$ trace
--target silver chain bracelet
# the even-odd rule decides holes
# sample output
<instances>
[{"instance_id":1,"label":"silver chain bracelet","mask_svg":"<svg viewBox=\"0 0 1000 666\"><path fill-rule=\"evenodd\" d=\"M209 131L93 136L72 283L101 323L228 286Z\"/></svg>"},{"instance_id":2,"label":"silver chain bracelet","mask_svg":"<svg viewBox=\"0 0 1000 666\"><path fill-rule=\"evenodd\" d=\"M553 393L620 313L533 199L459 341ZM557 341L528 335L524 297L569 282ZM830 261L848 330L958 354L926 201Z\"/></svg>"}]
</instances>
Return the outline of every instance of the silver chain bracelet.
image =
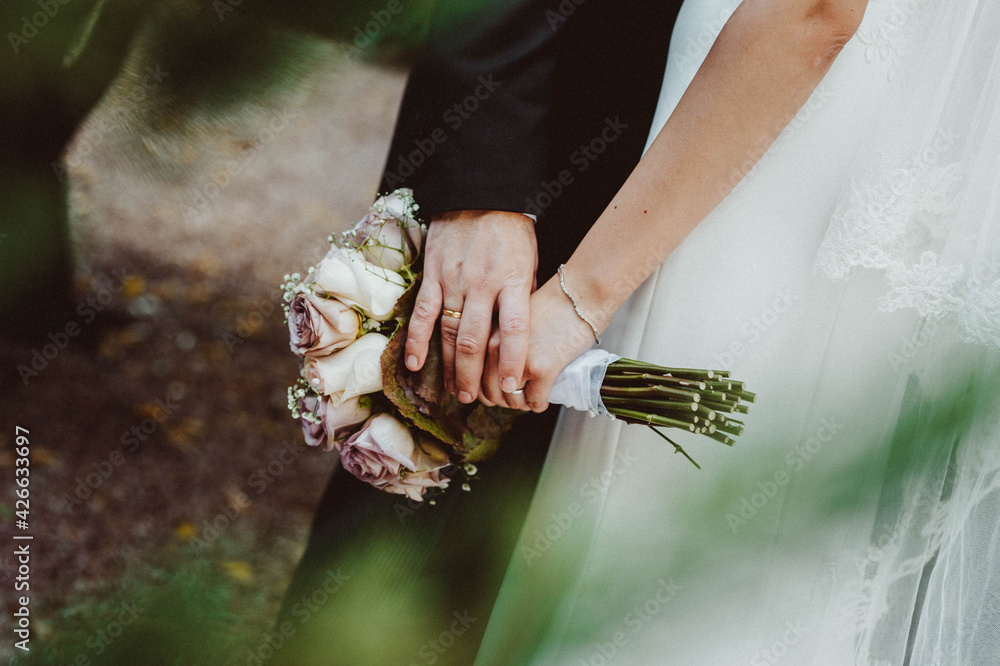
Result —
<instances>
[{"instance_id":1,"label":"silver chain bracelet","mask_svg":"<svg viewBox=\"0 0 1000 666\"><path fill-rule=\"evenodd\" d=\"M561 264L558 268L558 272L561 288L565 295L569 298L578 317L590 326L593 332L597 344L600 344L601 340L597 329L593 322L583 314L578 305L576 298L570 293L565 284L563 271L566 264Z\"/></svg>"}]
</instances>

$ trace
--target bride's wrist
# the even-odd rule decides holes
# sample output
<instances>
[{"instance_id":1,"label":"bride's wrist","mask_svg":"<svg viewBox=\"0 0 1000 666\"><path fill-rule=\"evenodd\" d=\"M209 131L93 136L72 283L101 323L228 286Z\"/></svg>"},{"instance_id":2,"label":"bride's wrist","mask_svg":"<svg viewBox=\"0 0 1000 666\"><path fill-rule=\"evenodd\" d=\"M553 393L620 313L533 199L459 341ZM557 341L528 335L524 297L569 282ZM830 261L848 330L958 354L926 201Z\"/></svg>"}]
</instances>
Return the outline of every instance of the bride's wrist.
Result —
<instances>
[{"instance_id":1,"label":"bride's wrist","mask_svg":"<svg viewBox=\"0 0 1000 666\"><path fill-rule=\"evenodd\" d=\"M585 271L580 270L570 261L561 267L560 274L552 278L563 292L567 302L576 310L577 317L592 329L596 338L605 330L620 304L616 304L606 282L590 279Z\"/></svg>"}]
</instances>

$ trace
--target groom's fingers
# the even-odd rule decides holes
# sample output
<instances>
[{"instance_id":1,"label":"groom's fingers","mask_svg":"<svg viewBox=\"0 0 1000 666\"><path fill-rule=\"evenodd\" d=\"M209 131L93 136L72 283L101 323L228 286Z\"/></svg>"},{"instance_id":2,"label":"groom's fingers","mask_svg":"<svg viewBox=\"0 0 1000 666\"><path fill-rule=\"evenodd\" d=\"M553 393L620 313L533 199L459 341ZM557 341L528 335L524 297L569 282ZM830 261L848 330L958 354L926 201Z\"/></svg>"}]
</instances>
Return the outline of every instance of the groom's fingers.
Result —
<instances>
[{"instance_id":1,"label":"groom's fingers","mask_svg":"<svg viewBox=\"0 0 1000 666\"><path fill-rule=\"evenodd\" d=\"M472 403L478 395L485 361L488 341L490 336L495 295L481 292L467 295L462 312L460 323L454 343L455 384L459 401L465 403Z\"/></svg>"},{"instance_id":2,"label":"groom's fingers","mask_svg":"<svg viewBox=\"0 0 1000 666\"><path fill-rule=\"evenodd\" d=\"M499 359L498 366L500 386L505 392L510 393L522 387L522 377L528 354L528 343L530 300L530 288L527 283L523 286L509 286L501 290L497 300L499 312Z\"/></svg>"},{"instance_id":3,"label":"groom's fingers","mask_svg":"<svg viewBox=\"0 0 1000 666\"><path fill-rule=\"evenodd\" d=\"M405 365L411 371L416 371L423 367L427 354L430 341L442 307L442 294L441 287L435 278L427 278L421 283L407 330L406 352Z\"/></svg>"}]
</instances>

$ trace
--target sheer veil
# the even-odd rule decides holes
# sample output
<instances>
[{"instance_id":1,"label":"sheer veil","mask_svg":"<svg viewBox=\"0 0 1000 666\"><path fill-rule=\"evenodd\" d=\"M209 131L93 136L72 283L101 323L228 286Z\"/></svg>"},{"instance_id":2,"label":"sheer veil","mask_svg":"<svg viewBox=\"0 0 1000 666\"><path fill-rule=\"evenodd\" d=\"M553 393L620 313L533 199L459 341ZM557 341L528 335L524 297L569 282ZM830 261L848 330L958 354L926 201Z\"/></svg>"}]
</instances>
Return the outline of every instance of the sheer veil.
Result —
<instances>
[{"instance_id":1,"label":"sheer veil","mask_svg":"<svg viewBox=\"0 0 1000 666\"><path fill-rule=\"evenodd\" d=\"M864 23L816 92L766 155L617 314L601 345L619 355L675 366L726 368L759 394L736 448L679 437L704 469L693 469L642 428L564 411L519 544L488 626L477 664L757 664L972 665L1000 664L1000 4L993 0L870 0ZM738 0L686 0L675 30L652 137L666 121Z\"/></svg>"},{"instance_id":2,"label":"sheer veil","mask_svg":"<svg viewBox=\"0 0 1000 666\"><path fill-rule=\"evenodd\" d=\"M893 360L901 365L914 356L901 406L901 417L891 436L891 461L881 493L868 560L862 561L861 583L843 603L856 628L860 663L989 664L1000 659L1000 251L1000 5L985 0L883 2L886 22L858 34L868 60L883 58L887 63L886 92L872 111L878 130L865 161L856 165L840 197L815 261L816 271L832 279L850 281L855 273L878 275L880 312L916 311L922 326Z\"/></svg>"}]
</instances>

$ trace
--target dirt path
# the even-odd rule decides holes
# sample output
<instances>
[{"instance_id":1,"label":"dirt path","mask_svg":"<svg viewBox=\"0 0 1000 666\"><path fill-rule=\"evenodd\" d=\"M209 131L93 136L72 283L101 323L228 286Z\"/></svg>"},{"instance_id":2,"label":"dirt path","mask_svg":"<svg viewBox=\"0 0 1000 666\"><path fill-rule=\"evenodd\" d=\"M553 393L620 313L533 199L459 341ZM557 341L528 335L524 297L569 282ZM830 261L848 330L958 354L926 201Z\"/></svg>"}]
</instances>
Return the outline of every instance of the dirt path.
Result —
<instances>
[{"instance_id":1,"label":"dirt path","mask_svg":"<svg viewBox=\"0 0 1000 666\"><path fill-rule=\"evenodd\" d=\"M227 113L156 116L154 88L143 105L114 93L89 117L67 154L72 223L80 267L78 308L68 327L30 345L0 345L4 367L32 369L4 379L18 388L4 399L4 409L31 433L31 605L36 663L70 663L76 653L96 660L95 627L107 627L117 609L105 605L120 591L165 581L196 568L194 602L222 609L227 636L213 635L216 645L239 644L239 637L265 632L304 543L313 507L334 463L332 455L303 447L300 432L287 413L285 391L298 369L290 352L275 289L283 273L303 269L323 253L322 239L360 218L375 192L405 76L402 72L338 59L331 45L314 41L315 61L296 87L277 97ZM13 612L16 563L9 551L0 562L4 609ZM134 59L114 88L121 93L136 88L146 63ZM0 465L13 475L13 433L0 433ZM5 522L13 521L13 484L4 484L0 504ZM45 347L65 339L64 349Z\"/></svg>"}]
</instances>

